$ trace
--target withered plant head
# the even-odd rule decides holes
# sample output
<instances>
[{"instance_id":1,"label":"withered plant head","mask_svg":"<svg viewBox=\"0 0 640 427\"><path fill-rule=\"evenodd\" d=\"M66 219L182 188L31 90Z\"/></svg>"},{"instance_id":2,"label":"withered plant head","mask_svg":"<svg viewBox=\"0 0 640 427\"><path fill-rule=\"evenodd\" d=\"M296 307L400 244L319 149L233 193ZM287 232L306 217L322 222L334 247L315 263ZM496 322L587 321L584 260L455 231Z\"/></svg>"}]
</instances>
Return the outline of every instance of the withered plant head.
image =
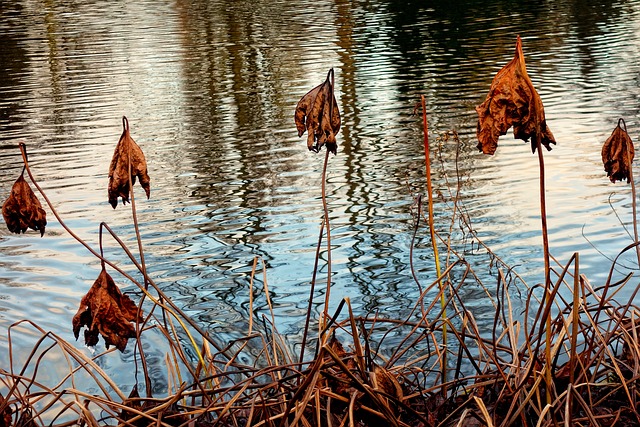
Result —
<instances>
[{"instance_id":1,"label":"withered plant head","mask_svg":"<svg viewBox=\"0 0 640 427\"><path fill-rule=\"evenodd\" d=\"M21 174L13 185L10 195L2 206L2 213L8 229L12 232L17 234L24 233L29 228L40 232L42 238L44 234L46 225L46 213L37 197L24 178L24 168Z\"/></svg>"},{"instance_id":2,"label":"withered plant head","mask_svg":"<svg viewBox=\"0 0 640 427\"><path fill-rule=\"evenodd\" d=\"M628 134L624 120L620 118L616 127L610 136L605 142L602 148L602 159L605 171L611 182L626 180L628 184L632 180L631 168L631 163L634 157L634 146L632 140Z\"/></svg>"},{"instance_id":3,"label":"withered plant head","mask_svg":"<svg viewBox=\"0 0 640 427\"><path fill-rule=\"evenodd\" d=\"M150 197L150 179L147 172L147 166L144 154L140 148L130 136L128 120L123 115L123 132L119 140L113 155L109 169L109 177L108 194L109 202L115 210L118 203L118 197L121 197L123 205L129 201L130 190L131 191L129 179L129 166L131 173L131 183L135 184L137 176L148 198Z\"/></svg>"},{"instance_id":4,"label":"withered plant head","mask_svg":"<svg viewBox=\"0 0 640 427\"><path fill-rule=\"evenodd\" d=\"M136 330L132 323L138 319L138 306L126 295L122 294L112 278L106 271L103 264L101 272L89 291L82 299L79 308L72 321L74 336L78 338L80 330L85 326L87 327L84 334L86 346L94 346L98 343L99 333L103 337L107 350L111 344L121 351L125 350L128 339L136 337Z\"/></svg>"},{"instance_id":5,"label":"withered plant head","mask_svg":"<svg viewBox=\"0 0 640 427\"><path fill-rule=\"evenodd\" d=\"M295 122L298 132L299 137L308 131L307 144L309 150L317 152L326 144L328 150L334 154L337 152L336 136L340 129L341 123L340 114L334 94L334 70L330 69L324 82L314 88L302 97L298 103L295 110Z\"/></svg>"},{"instance_id":6,"label":"withered plant head","mask_svg":"<svg viewBox=\"0 0 640 427\"><path fill-rule=\"evenodd\" d=\"M488 95L483 103L475 108L479 117L477 127L478 149L486 154L494 154L498 144L498 139L501 135L505 135L512 125L515 138L525 141L531 139L532 153L536 151L537 143L536 139L540 137L540 142L547 150L551 150L550 144L557 144L546 123L543 104L527 73L526 69L521 40L518 35L514 58L498 72L494 78Z\"/></svg>"}]
</instances>

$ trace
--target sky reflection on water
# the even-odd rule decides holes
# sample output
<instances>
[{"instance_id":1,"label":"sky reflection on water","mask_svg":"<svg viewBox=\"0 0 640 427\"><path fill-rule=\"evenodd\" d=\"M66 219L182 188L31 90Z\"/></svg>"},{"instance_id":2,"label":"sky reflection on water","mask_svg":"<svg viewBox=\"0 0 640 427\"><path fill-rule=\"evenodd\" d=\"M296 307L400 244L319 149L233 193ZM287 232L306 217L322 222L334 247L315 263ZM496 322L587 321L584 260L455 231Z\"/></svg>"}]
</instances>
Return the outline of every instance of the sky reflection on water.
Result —
<instances>
[{"instance_id":1,"label":"sky reflection on water","mask_svg":"<svg viewBox=\"0 0 640 427\"><path fill-rule=\"evenodd\" d=\"M479 234L502 257L534 283L541 278L537 161L526 144L504 136L495 157L482 156L475 148L476 105L484 99L494 73L512 57L516 34L522 35L528 70L545 104L547 120L559 144L546 154L551 252L563 262L580 250L582 270L594 281L605 279L612 257L631 241L615 217L630 225L629 187L609 184L600 162L600 147L622 116L635 140L638 128L640 3L575 1L556 3L494 1L446 2L345 1L283 2L278 1L98 2L13 2L0 12L0 195L4 200L21 168L15 144L27 142L35 175L70 226L96 247L99 221L106 221L132 246L134 239L127 209L111 210L106 199L107 164L118 139L122 114L129 118L132 136L146 152L152 181L152 199L137 198L143 237L152 274L175 300L201 322L222 333L246 314L252 258L263 258L282 330L296 340L306 305L321 214L320 183L322 156L308 153L293 124L293 110L298 99L334 68L343 123L337 156L331 158L328 186L333 246L333 305L348 295L358 310L400 317L410 310L418 292L409 268L414 199L408 188L424 192L424 167L420 120L412 113L421 93L427 98L432 138L453 128L460 134L460 146L444 141L435 173L436 189L446 194L446 179L455 180L456 164L461 178L460 196ZM80 299L98 274L98 263L66 235L50 214L46 237L16 236L0 229L0 329L26 317L70 339L70 321ZM435 277L425 229L419 237L415 261L420 279L429 282ZM487 309L478 288L468 289L469 305L481 318ZM123 253L110 244L105 253L117 262L126 262ZM440 228L449 230L448 211L440 204Z\"/></svg>"}]
</instances>

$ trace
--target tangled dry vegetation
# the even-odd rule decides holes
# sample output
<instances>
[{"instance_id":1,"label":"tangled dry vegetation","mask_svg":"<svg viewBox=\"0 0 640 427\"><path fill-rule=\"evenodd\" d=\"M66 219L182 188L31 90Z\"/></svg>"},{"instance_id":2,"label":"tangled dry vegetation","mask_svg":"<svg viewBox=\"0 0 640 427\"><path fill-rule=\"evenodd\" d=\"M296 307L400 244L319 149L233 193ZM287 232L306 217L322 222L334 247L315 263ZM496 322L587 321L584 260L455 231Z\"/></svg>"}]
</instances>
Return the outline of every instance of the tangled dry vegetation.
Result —
<instances>
[{"instance_id":1,"label":"tangled dry vegetation","mask_svg":"<svg viewBox=\"0 0 640 427\"><path fill-rule=\"evenodd\" d=\"M24 360L22 365L1 371L3 426L131 425L200 426L357 426L558 425L640 425L637 412L639 360L639 309L633 303L638 287L627 301L615 300L619 290L633 285L630 278L593 287L580 273L578 253L565 265L555 265L551 298L543 298L543 284L530 288L478 240L454 192L447 201L458 215L450 219L466 230L466 241L459 254L449 235L438 233L439 244L448 248L443 274L425 287L411 314L404 319L354 315L346 299L318 333L313 333L307 346L310 353L302 362L270 319L253 319L245 337L225 344L203 332L149 280L149 288L157 290L144 321L139 324L139 341L154 330L166 338L168 377L176 379L166 396L139 396L136 389L126 396L101 367L100 359L111 357L111 351L89 357L86 352L29 322L16 323L15 330L28 327L42 336L29 355L11 355L10 360ZM480 326L460 295L465 286L487 289L486 299L496 308L490 331ZM478 244L497 283L482 283L487 271L476 271L466 259L472 239ZM38 365L49 358L67 361L68 376L47 381L46 370ZM546 363L546 319L551 319L551 363ZM74 388L76 376L93 382L92 393ZM523 301L512 302L514 287L525 290L523 315L518 314ZM252 363L242 356L252 347ZM416 220L417 234L426 231ZM9 342L18 332L9 331ZM443 310L441 296L447 301Z\"/></svg>"},{"instance_id":2,"label":"tangled dry vegetation","mask_svg":"<svg viewBox=\"0 0 640 427\"><path fill-rule=\"evenodd\" d=\"M545 283L529 286L478 238L459 195L460 179L458 175L439 205L450 210L449 224L437 225L423 217L420 197L416 197L414 238L430 233L435 247L447 248L431 284L414 281L421 294L404 320L355 314L347 298L330 314L326 307L317 320L312 318L310 307L299 353L278 330L275 314L256 318L249 300L247 336L226 343L206 332L166 296L147 271L140 243L140 262L104 222L99 228L119 243L145 279L141 284L79 239L102 263L102 271L92 290L83 299L73 324L76 335L86 326L85 341L94 346L100 337L120 350L133 345L135 357L132 367L138 385L126 395L103 368L105 358L113 357L114 348L95 355L28 321L18 322L8 330L9 364L1 370L0 427L78 426L170 426L174 427L245 426L507 426L619 426L640 425L638 402L640 310L633 302L640 287L628 276L614 283L612 272L606 282L594 286L580 271L579 253L565 264L546 262ZM310 131L309 148L316 152L326 143L328 151L335 151L335 136L340 127L331 71L326 81L303 97L296 116L299 132ZM167 393L155 397L142 343L150 333L162 338L166 349ZM119 165L118 183L109 201L131 200L133 222L138 233L132 188L137 174L149 195L146 167L133 167L128 163L129 173ZM483 289L494 318L478 321L465 302L464 289ZM109 268L124 274L140 290L141 298L135 303L122 295L104 269ZM38 339L29 354L14 354L13 338L26 330ZM25 169L61 225L70 232L32 176L25 147L21 146ZM116 155L132 159L128 123L125 119L125 146L119 143ZM552 135L535 124L527 131L540 155L541 135ZM69 369L62 378L51 378L46 365L52 361ZM461 145L454 131L443 136L442 143ZM257 258L248 284L254 296L253 284L258 265ZM38 215L34 229L44 232L45 221ZM494 135L493 150L508 127ZM544 118L541 100L534 119ZM326 219L322 226L328 241L330 227ZM266 282L262 291L272 307ZM524 58L518 58L513 66L524 67ZM515 55L523 55L519 38ZM538 94L526 83L533 100ZM619 300L623 286L628 299ZM317 280L314 272L310 300ZM635 251L634 244L620 252ZM21 212L12 210L7 215L19 216ZM426 115L423 111L427 151ZM325 215L328 210L322 187ZM442 162L443 174L451 176Z\"/></svg>"}]
</instances>

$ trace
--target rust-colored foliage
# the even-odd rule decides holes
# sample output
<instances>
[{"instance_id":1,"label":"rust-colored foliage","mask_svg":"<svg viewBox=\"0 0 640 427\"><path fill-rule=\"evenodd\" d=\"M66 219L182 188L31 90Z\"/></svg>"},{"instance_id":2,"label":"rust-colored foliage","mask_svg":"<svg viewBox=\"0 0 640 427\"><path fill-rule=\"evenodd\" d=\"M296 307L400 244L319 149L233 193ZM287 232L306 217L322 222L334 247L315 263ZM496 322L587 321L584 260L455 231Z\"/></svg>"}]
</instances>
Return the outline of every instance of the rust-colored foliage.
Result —
<instances>
[{"instance_id":1,"label":"rust-colored foliage","mask_svg":"<svg viewBox=\"0 0 640 427\"><path fill-rule=\"evenodd\" d=\"M46 224L46 213L38 199L24 178L24 171L15 182L13 186L9 197L2 206L2 214L9 230L10 231L17 234L24 233L29 228L40 232L41 236L44 235Z\"/></svg>"},{"instance_id":2,"label":"rust-colored foliage","mask_svg":"<svg viewBox=\"0 0 640 427\"><path fill-rule=\"evenodd\" d=\"M392 372L383 367L374 364L373 369L373 374L371 378L374 390L380 390L391 396L395 397L397 400L402 401L404 396L403 390L400 384Z\"/></svg>"},{"instance_id":3,"label":"rust-colored foliage","mask_svg":"<svg viewBox=\"0 0 640 427\"><path fill-rule=\"evenodd\" d=\"M326 144L328 150L334 154L337 152L336 136L340 129L341 123L340 114L334 94L334 73L332 68L328 73L326 80L303 96L296 106L295 115L295 122L298 132L299 137L308 131L307 144L309 150L317 152Z\"/></svg>"},{"instance_id":4,"label":"rust-colored foliage","mask_svg":"<svg viewBox=\"0 0 640 427\"><path fill-rule=\"evenodd\" d=\"M526 141L531 138L532 153L536 150L538 137L547 150L551 150L550 144L556 144L555 140L546 123L543 104L527 73L526 69L521 40L518 35L514 58L498 72L494 78L488 95L483 103L475 108L479 117L477 128L478 149L486 154L495 154L499 137L506 134L512 125L514 137Z\"/></svg>"},{"instance_id":5,"label":"rust-colored foliage","mask_svg":"<svg viewBox=\"0 0 640 427\"><path fill-rule=\"evenodd\" d=\"M141 185L145 191L148 199L150 196L150 179L147 172L147 166L144 154L140 148L130 136L128 120L123 115L123 132L119 140L110 163L109 172L108 199L114 210L118 203L118 197L121 197L123 205L129 201L130 186L129 183L129 153L131 157L131 183L134 185L138 177Z\"/></svg>"},{"instance_id":6,"label":"rust-colored foliage","mask_svg":"<svg viewBox=\"0 0 640 427\"><path fill-rule=\"evenodd\" d=\"M132 409L136 411L142 411L143 409L137 385L134 386L127 399L123 401L123 407L120 414L120 421L117 426L126 426L143 427L149 425L149 421L147 418L143 417L138 418L136 422L128 422L137 415Z\"/></svg>"},{"instance_id":7,"label":"rust-colored foliage","mask_svg":"<svg viewBox=\"0 0 640 427\"><path fill-rule=\"evenodd\" d=\"M330 369L331 375L328 379L328 387L337 394L348 396L355 390L347 374L339 368ZM355 371L357 368L355 359L353 354L347 352L341 342L333 335L329 342L329 346L336 356L344 361L346 367L351 371Z\"/></svg>"},{"instance_id":8,"label":"rust-colored foliage","mask_svg":"<svg viewBox=\"0 0 640 427\"><path fill-rule=\"evenodd\" d=\"M0 393L0 407L4 405L4 409L0 415L0 427L10 427L12 424L12 410L10 406L8 405L5 406L5 400L4 396Z\"/></svg>"},{"instance_id":9,"label":"rust-colored foliage","mask_svg":"<svg viewBox=\"0 0 640 427\"><path fill-rule=\"evenodd\" d=\"M22 408L15 423L12 427L35 427L37 426L34 421L34 417L32 411L30 407L25 407L27 408Z\"/></svg>"},{"instance_id":10,"label":"rust-colored foliage","mask_svg":"<svg viewBox=\"0 0 640 427\"><path fill-rule=\"evenodd\" d=\"M111 277L103 267L102 271L87 294L82 298L79 309L72 321L74 334L77 339L83 326L88 327L85 331L85 345L94 346L98 343L98 334L102 335L107 349L111 345L116 346L120 351L124 351L129 338L136 338L135 328L131 322L136 320L138 312L136 304L127 296L122 294Z\"/></svg>"},{"instance_id":11,"label":"rust-colored foliage","mask_svg":"<svg viewBox=\"0 0 640 427\"><path fill-rule=\"evenodd\" d=\"M634 157L634 146L632 141L626 130L626 125L622 117L610 136L605 142L602 148L602 159L605 171L612 182L626 180L628 184L632 178L631 175L631 163ZM621 126L621 122L624 127L624 130Z\"/></svg>"},{"instance_id":12,"label":"rust-colored foliage","mask_svg":"<svg viewBox=\"0 0 640 427\"><path fill-rule=\"evenodd\" d=\"M190 420L184 410L174 403L167 406L156 400L152 399L141 399L136 385L132 390L127 399L123 401L121 413L120 412L118 427L148 427L156 424L152 419L161 420L163 425L174 426L172 427L186 426ZM192 425L197 426L199 423L192 421ZM145 413L145 416L139 414L139 412Z\"/></svg>"}]
</instances>

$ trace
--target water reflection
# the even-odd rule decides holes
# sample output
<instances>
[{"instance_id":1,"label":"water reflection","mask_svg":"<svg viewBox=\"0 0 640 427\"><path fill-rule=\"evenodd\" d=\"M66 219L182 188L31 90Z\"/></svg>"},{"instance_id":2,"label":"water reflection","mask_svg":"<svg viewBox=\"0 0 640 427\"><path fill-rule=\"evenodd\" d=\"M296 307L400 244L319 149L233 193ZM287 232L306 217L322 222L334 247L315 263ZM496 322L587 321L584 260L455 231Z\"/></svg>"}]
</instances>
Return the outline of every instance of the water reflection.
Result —
<instances>
[{"instance_id":1,"label":"water reflection","mask_svg":"<svg viewBox=\"0 0 640 427\"><path fill-rule=\"evenodd\" d=\"M537 193L537 161L524 143L503 137L496 157L480 156L475 149L475 106L484 98L494 73L512 57L516 34L522 35L529 71L544 101L548 121L559 145L546 155L552 252L562 261L580 249L584 271L597 281L607 274L609 258L629 242L608 202L611 191L619 192L610 202L627 224L631 215L626 186L610 187L600 165L599 149L621 115L631 130L638 127L638 44L639 3L573 1L561 3L496 1L485 2L353 1L195 1L116 3L97 0L91 3L59 1L15 2L0 10L0 180L0 196L4 198L21 168L15 147L19 140L28 142L34 170L63 216L81 236L96 245L98 220L108 221L130 244L134 240L127 209L111 210L106 199L106 163L120 134L120 116L128 115L133 137L147 153L152 181L152 200L138 202L148 262L159 284L201 323L232 336L246 318L252 262L257 255L263 262L282 330L295 342L306 306L321 215L320 178L323 156L308 153L293 124L293 109L300 96L323 80L329 67L336 69L337 94L343 118L338 155L330 157L328 187L332 229L332 307L349 295L359 311L402 316L410 310L418 292L409 268L409 251L414 224L414 195L425 190L421 127L413 109L421 94L426 94L434 145L440 148L434 164L435 189L449 199L448 185L453 184L476 229L503 258L534 282L540 278L541 256ZM52 330L69 323L80 297L95 278L97 264L52 222L44 239L0 233L3 266L0 270L0 329L25 316ZM435 277L425 229L418 233L415 260L418 277L426 285ZM482 288L470 284L461 290L478 319L489 314ZM442 201L436 212L441 231L459 233ZM435 138L451 128L458 132L461 141ZM106 253L123 264L125 256L111 244ZM260 271L254 282L256 293L263 285ZM20 300L34 301L26 310ZM320 285L316 301L324 300ZM255 310L265 311L264 299ZM477 251L466 252L472 262Z\"/></svg>"}]
</instances>

